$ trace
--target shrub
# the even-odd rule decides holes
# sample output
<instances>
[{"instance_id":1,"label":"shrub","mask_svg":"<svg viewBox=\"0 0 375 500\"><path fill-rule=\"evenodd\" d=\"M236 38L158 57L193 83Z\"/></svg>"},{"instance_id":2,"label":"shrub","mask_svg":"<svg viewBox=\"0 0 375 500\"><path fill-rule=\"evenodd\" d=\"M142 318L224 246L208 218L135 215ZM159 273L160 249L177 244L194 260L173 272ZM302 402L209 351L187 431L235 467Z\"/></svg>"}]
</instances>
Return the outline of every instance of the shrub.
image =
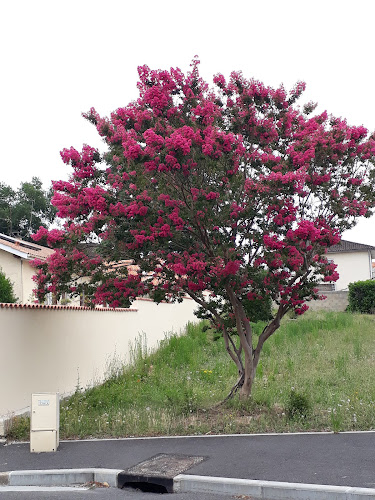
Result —
<instances>
[{"instance_id":1,"label":"shrub","mask_svg":"<svg viewBox=\"0 0 375 500\"><path fill-rule=\"evenodd\" d=\"M305 418L309 412L311 407L310 402L306 395L299 393L293 389L292 389L289 396L286 409L286 412L289 419L300 418Z\"/></svg>"},{"instance_id":2,"label":"shrub","mask_svg":"<svg viewBox=\"0 0 375 500\"><path fill-rule=\"evenodd\" d=\"M368 280L366 281L360 281L353 283L349 283L349 297L348 295L349 302L348 311L353 312L357 312L371 314L375 314L375 280Z\"/></svg>"},{"instance_id":3,"label":"shrub","mask_svg":"<svg viewBox=\"0 0 375 500\"><path fill-rule=\"evenodd\" d=\"M0 303L14 303L18 300L17 299L14 294L12 282L6 276L2 271L0 268Z\"/></svg>"},{"instance_id":4,"label":"shrub","mask_svg":"<svg viewBox=\"0 0 375 500\"><path fill-rule=\"evenodd\" d=\"M18 416L14 416L7 422L6 427L6 436L8 440L27 440L30 436L30 417L26 415L22 415Z\"/></svg>"}]
</instances>

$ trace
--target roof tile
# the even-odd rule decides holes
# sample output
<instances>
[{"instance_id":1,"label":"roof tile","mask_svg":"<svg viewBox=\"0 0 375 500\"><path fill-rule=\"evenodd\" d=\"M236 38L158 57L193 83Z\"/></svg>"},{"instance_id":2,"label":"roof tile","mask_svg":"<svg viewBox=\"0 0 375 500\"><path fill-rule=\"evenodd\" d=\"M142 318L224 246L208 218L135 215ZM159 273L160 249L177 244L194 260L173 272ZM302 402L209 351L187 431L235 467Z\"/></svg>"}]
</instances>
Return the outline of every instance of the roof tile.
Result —
<instances>
[{"instance_id":1,"label":"roof tile","mask_svg":"<svg viewBox=\"0 0 375 500\"><path fill-rule=\"evenodd\" d=\"M371 250L375 250L374 246L358 243L345 240L341 240L339 244L329 247L327 251L329 253L352 252L366 251Z\"/></svg>"},{"instance_id":2,"label":"roof tile","mask_svg":"<svg viewBox=\"0 0 375 500\"><path fill-rule=\"evenodd\" d=\"M38 258L44 260L50 255L54 253L54 250L37 244L10 237L0 233L0 243L5 246L9 247L9 249L12 249L27 253L30 259Z\"/></svg>"}]
</instances>

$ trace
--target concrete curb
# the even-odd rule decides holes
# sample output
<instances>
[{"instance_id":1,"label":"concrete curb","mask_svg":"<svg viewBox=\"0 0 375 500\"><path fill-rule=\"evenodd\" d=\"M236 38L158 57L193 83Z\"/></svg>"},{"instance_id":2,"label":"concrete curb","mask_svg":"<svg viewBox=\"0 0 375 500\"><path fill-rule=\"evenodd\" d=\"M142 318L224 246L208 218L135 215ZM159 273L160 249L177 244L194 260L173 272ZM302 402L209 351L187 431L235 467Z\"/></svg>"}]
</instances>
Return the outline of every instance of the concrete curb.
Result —
<instances>
[{"instance_id":1,"label":"concrete curb","mask_svg":"<svg viewBox=\"0 0 375 500\"><path fill-rule=\"evenodd\" d=\"M179 474L173 480L173 491L191 493L214 493L234 495L248 495L254 498L272 500L375 500L375 489L343 486L324 485L267 481L203 476ZM111 487L118 487L118 474L125 471L118 469L88 468L81 469L61 469L13 471L0 473L0 492L2 487L62 487L83 484L92 482L107 483Z\"/></svg>"},{"instance_id":2,"label":"concrete curb","mask_svg":"<svg viewBox=\"0 0 375 500\"><path fill-rule=\"evenodd\" d=\"M113 438L99 438L77 439L66 439L60 440L60 443L95 442L126 441L138 441L157 440L192 439L228 438L239 437L244 437L248 438L283 436L287 437L294 436L299 436L311 435L313 436L326 435L367 434L375 434L375 429L362 431L342 431L338 432L332 431L320 431L298 432L266 433L240 434L215 434L193 435L159 436L126 437L124 438L119 437ZM29 441L10 441L5 438L4 439L0 438L0 442L4 441L4 444L11 445L15 444L19 445L31 443ZM0 419L0 431L1 429L1 417Z\"/></svg>"},{"instance_id":3,"label":"concrete curb","mask_svg":"<svg viewBox=\"0 0 375 500\"><path fill-rule=\"evenodd\" d=\"M4 492L7 493L15 493L13 492L21 493L38 492L36 493L49 492L47 493L56 492L64 493L71 492L75 493L89 490L93 487L89 486L30 486L0 486L0 494Z\"/></svg>"},{"instance_id":4,"label":"concrete curb","mask_svg":"<svg viewBox=\"0 0 375 500\"><path fill-rule=\"evenodd\" d=\"M235 495L248 495L252 497L271 500L365 500L375 499L375 489L325 485L294 483L267 481L214 477L187 475L180 474L174 478L174 491L178 492L215 493Z\"/></svg>"},{"instance_id":5,"label":"concrete curb","mask_svg":"<svg viewBox=\"0 0 375 500\"><path fill-rule=\"evenodd\" d=\"M84 469L62 469L40 470L33 470L15 471L0 473L0 485L5 486L67 486L92 482L108 483L110 487L117 487L117 476L123 470L111 469L88 468Z\"/></svg>"}]
</instances>

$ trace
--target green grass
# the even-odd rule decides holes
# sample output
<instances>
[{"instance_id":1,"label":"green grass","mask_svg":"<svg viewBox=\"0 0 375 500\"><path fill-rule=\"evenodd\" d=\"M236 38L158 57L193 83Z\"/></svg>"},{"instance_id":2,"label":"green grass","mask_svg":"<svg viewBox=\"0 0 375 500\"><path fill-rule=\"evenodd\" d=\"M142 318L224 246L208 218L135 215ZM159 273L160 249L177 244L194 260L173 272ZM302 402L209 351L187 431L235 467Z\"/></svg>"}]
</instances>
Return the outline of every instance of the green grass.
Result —
<instances>
[{"instance_id":1,"label":"green grass","mask_svg":"<svg viewBox=\"0 0 375 500\"><path fill-rule=\"evenodd\" d=\"M136 436L219 433L283 432L322 430L340 431L349 430L367 430L375 428L375 316L321 312L307 314L295 320L285 318L280 328L265 344L258 369L252 396L247 402L234 398L224 405L214 406L225 398L236 379L236 368L225 352L222 340L214 341L212 333L203 329L203 324L188 325L186 335L179 337L173 336L162 342L157 352L149 354L145 353L140 341L133 351L133 365L112 371L104 384L73 395L61 403L61 438L97 436ZM10 431L9 438L24 439L28 436L28 418L18 418ZM259 334L263 325L257 324L253 329Z\"/></svg>"}]
</instances>

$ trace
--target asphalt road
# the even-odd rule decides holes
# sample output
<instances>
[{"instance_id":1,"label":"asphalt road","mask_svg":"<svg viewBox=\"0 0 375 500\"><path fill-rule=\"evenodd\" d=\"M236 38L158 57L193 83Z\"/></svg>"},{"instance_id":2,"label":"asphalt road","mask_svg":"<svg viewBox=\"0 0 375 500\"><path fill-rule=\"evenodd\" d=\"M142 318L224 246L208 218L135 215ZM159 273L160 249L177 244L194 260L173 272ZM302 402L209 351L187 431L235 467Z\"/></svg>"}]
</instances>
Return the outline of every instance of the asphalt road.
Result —
<instances>
[{"instance_id":1,"label":"asphalt road","mask_svg":"<svg viewBox=\"0 0 375 500\"><path fill-rule=\"evenodd\" d=\"M61 442L58 451L54 453L30 454L28 443L17 443L0 446L0 471L27 470L31 469L94 468L126 469L132 467L159 454L199 456L205 459L182 473L196 475L316 484L375 488L375 432L333 434L329 433L233 436L214 436L171 438L71 441ZM34 500L38 499L65 500L116 500L120 499L147 500L160 499L160 494L148 493L130 489L102 488L86 491L78 490L67 492L40 492L10 491L6 488L0 488L0 500ZM248 499L243 496L236 497L228 495L182 493L167 495L172 500L192 500L198 498L202 500L223 500Z\"/></svg>"},{"instance_id":2,"label":"asphalt road","mask_svg":"<svg viewBox=\"0 0 375 500\"><path fill-rule=\"evenodd\" d=\"M34 469L79 468L91 467L125 469L161 453L200 456L206 457L204 461L183 473L190 474L292 482L375 488L375 431L364 433L319 434L297 434L234 436L135 439L115 440L69 441L61 442L58 451L54 453L30 454L28 444L12 444L0 447L0 471Z\"/></svg>"}]
</instances>

